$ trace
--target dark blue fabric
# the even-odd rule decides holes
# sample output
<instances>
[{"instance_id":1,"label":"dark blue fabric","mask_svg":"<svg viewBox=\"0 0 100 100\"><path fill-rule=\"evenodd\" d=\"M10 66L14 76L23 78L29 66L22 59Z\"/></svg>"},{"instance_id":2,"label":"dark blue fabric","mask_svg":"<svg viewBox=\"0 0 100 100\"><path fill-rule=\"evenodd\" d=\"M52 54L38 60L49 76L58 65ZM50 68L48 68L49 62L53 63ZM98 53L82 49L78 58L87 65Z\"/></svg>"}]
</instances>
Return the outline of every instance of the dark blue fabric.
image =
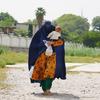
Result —
<instances>
[{"instance_id":1,"label":"dark blue fabric","mask_svg":"<svg viewBox=\"0 0 100 100\"><path fill-rule=\"evenodd\" d=\"M65 54L64 45L60 45L62 46L58 46L54 47L54 51L56 52L56 64L55 77L56 78L66 79L66 73L65 60Z\"/></svg>"},{"instance_id":2,"label":"dark blue fabric","mask_svg":"<svg viewBox=\"0 0 100 100\"><path fill-rule=\"evenodd\" d=\"M35 35L32 39L29 47L29 52L28 61L28 65L29 71L33 65L34 65L36 60L40 54L46 50L46 46L44 44L43 40L47 40L47 35L54 30L55 27L50 23L52 22L46 21L42 27L37 31Z\"/></svg>"}]
</instances>

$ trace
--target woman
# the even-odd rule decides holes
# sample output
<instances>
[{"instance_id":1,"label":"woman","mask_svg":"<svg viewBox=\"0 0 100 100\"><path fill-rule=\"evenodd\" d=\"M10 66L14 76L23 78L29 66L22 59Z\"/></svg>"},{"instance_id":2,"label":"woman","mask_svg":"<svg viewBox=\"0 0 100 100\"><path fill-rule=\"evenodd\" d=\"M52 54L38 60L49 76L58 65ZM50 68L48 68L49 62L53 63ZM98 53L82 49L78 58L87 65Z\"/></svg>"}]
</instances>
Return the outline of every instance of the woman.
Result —
<instances>
[{"instance_id":1,"label":"woman","mask_svg":"<svg viewBox=\"0 0 100 100\"><path fill-rule=\"evenodd\" d=\"M40 85L42 88L44 92L44 94L50 94L50 90L52 85L53 80L56 78L66 79L66 72L64 58L64 41L61 39L60 39L57 41L49 42L47 43L53 47L53 51L54 51L52 55L51 56L47 56L45 55L46 47L43 41L44 40L48 40L47 37L50 32L54 31L55 27L51 24L52 23L48 21L46 22L42 26L36 33L31 42L29 49L29 58L28 62L29 68L30 71L33 65L33 71L32 75L31 80L32 83L36 82L40 83Z\"/></svg>"}]
</instances>

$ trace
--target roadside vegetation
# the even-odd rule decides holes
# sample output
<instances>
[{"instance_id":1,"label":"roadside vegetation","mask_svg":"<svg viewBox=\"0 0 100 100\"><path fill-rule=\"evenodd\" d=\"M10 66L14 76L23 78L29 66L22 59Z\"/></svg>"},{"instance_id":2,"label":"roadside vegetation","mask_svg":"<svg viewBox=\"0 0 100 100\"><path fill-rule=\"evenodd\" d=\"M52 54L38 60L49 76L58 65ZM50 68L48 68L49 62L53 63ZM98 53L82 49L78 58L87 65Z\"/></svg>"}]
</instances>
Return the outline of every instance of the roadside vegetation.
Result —
<instances>
[{"instance_id":1,"label":"roadside vegetation","mask_svg":"<svg viewBox=\"0 0 100 100\"><path fill-rule=\"evenodd\" d=\"M82 57L86 57L84 56L89 57L100 57L100 48L94 47L96 48L88 47L87 47L82 44L69 42L66 42L65 47L65 52L66 50L65 54L68 56L75 56L79 57L77 56Z\"/></svg>"},{"instance_id":2,"label":"roadside vegetation","mask_svg":"<svg viewBox=\"0 0 100 100\"><path fill-rule=\"evenodd\" d=\"M87 47L82 44L69 42L66 42L65 45L65 56L66 54L65 58L66 62L72 62L76 63L74 62L79 63L89 63L100 62L100 48L96 48L95 46L95 48L89 47Z\"/></svg>"},{"instance_id":3,"label":"roadside vegetation","mask_svg":"<svg viewBox=\"0 0 100 100\"><path fill-rule=\"evenodd\" d=\"M82 45L78 44L74 44L70 43L70 44L67 43L65 47L65 52L66 50L65 54L65 58L66 62L82 63L87 63L100 62L100 49L98 48L92 48L86 47ZM27 59L28 54L25 52L16 52L12 51L8 48L3 46L0 46L0 68L4 68L6 65L10 65L18 63L22 63L26 62L27 64L27 61L28 57Z\"/></svg>"},{"instance_id":4,"label":"roadside vegetation","mask_svg":"<svg viewBox=\"0 0 100 100\"><path fill-rule=\"evenodd\" d=\"M0 46L0 67L4 68L6 64L7 65L10 65L18 63L27 62L27 53L23 52L16 52L12 51L8 48L6 47Z\"/></svg>"}]
</instances>

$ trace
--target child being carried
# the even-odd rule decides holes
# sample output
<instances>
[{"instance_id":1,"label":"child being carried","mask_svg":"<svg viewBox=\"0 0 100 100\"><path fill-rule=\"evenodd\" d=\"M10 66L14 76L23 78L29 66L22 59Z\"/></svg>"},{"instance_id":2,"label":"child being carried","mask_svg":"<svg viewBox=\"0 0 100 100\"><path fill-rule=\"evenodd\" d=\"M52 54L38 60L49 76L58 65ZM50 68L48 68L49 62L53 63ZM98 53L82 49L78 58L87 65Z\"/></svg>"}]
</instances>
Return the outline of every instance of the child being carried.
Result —
<instances>
[{"instance_id":1,"label":"child being carried","mask_svg":"<svg viewBox=\"0 0 100 100\"><path fill-rule=\"evenodd\" d=\"M44 42L47 48L45 52L45 53L47 56L51 56L53 54L53 50L51 44L50 46L48 42L52 41L51 42L54 40L58 40L59 38L60 36L61 38L61 27L60 26L56 26L55 29L55 31L52 31L52 32L48 34L47 38L49 38L51 40L49 41L44 40Z\"/></svg>"}]
</instances>

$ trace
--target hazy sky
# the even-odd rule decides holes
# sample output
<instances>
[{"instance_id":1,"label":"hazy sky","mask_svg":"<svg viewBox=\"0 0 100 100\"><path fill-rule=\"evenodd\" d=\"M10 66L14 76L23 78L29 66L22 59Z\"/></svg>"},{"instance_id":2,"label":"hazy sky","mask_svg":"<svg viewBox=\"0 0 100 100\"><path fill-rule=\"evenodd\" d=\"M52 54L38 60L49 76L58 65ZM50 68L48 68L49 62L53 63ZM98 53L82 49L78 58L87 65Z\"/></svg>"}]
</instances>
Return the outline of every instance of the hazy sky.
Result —
<instances>
[{"instance_id":1,"label":"hazy sky","mask_svg":"<svg viewBox=\"0 0 100 100\"><path fill-rule=\"evenodd\" d=\"M46 14L45 19L48 20L53 20L60 16L64 14L68 14L70 13L78 15L82 15L81 14L85 17L89 19L90 22L92 18L96 16L100 16L100 0L0 0L0 12L7 12L11 14L14 18L20 22L23 22L28 20L29 19L34 19L35 17L35 11L37 8L38 7L42 7L46 10Z\"/></svg>"}]
</instances>

